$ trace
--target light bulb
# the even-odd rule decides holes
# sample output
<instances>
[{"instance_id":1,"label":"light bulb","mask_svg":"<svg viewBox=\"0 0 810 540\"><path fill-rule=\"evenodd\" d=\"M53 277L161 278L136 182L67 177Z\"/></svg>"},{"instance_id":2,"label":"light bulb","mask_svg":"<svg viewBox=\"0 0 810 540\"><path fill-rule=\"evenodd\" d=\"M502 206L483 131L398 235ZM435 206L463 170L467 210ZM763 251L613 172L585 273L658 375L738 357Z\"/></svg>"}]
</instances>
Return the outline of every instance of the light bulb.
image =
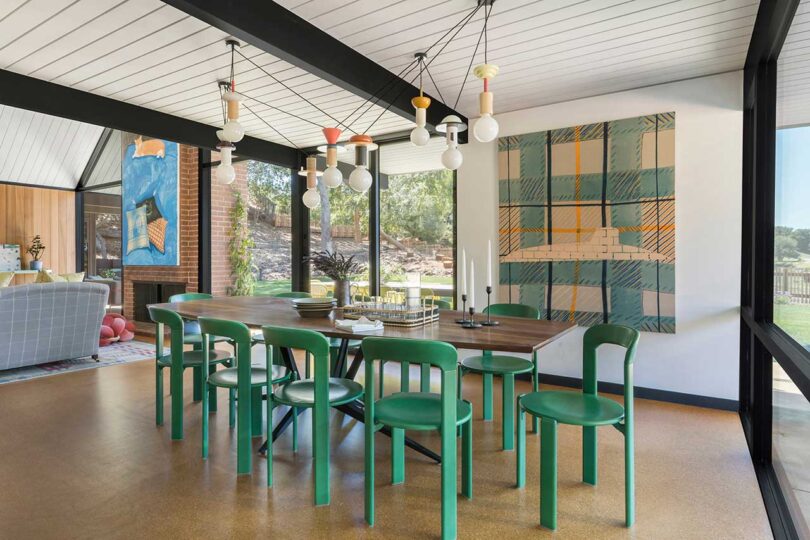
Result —
<instances>
[{"instance_id":1,"label":"light bulb","mask_svg":"<svg viewBox=\"0 0 810 540\"><path fill-rule=\"evenodd\" d=\"M329 188L334 188L340 186L343 181L343 176L341 171L337 167L333 166L328 166L325 170L322 176L322 180L324 184Z\"/></svg>"},{"instance_id":2,"label":"light bulb","mask_svg":"<svg viewBox=\"0 0 810 540\"><path fill-rule=\"evenodd\" d=\"M493 140L497 137L499 129L499 125L492 115L484 112L475 124L473 130L475 138L480 142L489 142Z\"/></svg>"},{"instance_id":3,"label":"light bulb","mask_svg":"<svg viewBox=\"0 0 810 540\"><path fill-rule=\"evenodd\" d=\"M234 143L241 141L244 136L244 129L238 121L234 120L228 120L224 126L222 131L223 133L222 135L224 140L229 142Z\"/></svg>"},{"instance_id":4,"label":"light bulb","mask_svg":"<svg viewBox=\"0 0 810 540\"><path fill-rule=\"evenodd\" d=\"M373 180L370 172L365 167L357 166L350 175L349 180L349 186L356 191L362 193L368 190L371 185Z\"/></svg>"},{"instance_id":5,"label":"light bulb","mask_svg":"<svg viewBox=\"0 0 810 540\"><path fill-rule=\"evenodd\" d=\"M420 126L416 126L411 132L410 137L411 142L416 146L424 146L428 144L430 139L430 134L426 128Z\"/></svg>"},{"instance_id":6,"label":"light bulb","mask_svg":"<svg viewBox=\"0 0 810 540\"><path fill-rule=\"evenodd\" d=\"M462 153L458 149L454 147L450 146L443 152L441 157L442 163L444 167L450 170L456 170L461 166L463 159Z\"/></svg>"},{"instance_id":7,"label":"light bulb","mask_svg":"<svg viewBox=\"0 0 810 540\"><path fill-rule=\"evenodd\" d=\"M320 195L316 187L307 189L302 198L302 202L306 207L311 209L316 208L320 205Z\"/></svg>"},{"instance_id":8,"label":"light bulb","mask_svg":"<svg viewBox=\"0 0 810 540\"><path fill-rule=\"evenodd\" d=\"M235 170L233 166L229 164L221 163L216 170L216 178L219 183L227 185L232 183L235 179L236 175Z\"/></svg>"}]
</instances>

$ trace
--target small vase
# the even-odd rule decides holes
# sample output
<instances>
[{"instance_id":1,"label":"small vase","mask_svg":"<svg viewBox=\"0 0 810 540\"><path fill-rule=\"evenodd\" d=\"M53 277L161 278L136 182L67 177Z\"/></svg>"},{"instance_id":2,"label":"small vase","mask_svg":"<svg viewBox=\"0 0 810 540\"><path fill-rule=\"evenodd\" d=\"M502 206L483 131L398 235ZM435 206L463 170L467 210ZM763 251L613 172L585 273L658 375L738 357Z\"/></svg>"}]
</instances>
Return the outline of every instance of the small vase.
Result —
<instances>
[{"instance_id":1,"label":"small vase","mask_svg":"<svg viewBox=\"0 0 810 540\"><path fill-rule=\"evenodd\" d=\"M38 271L42 270L43 266L43 261L39 260L32 260L34 261L30 261L30 265L29 266L30 270L34 270Z\"/></svg>"},{"instance_id":2,"label":"small vase","mask_svg":"<svg viewBox=\"0 0 810 540\"><path fill-rule=\"evenodd\" d=\"M337 307L342 307L351 304L351 285L349 280L334 280L334 296L337 302Z\"/></svg>"}]
</instances>

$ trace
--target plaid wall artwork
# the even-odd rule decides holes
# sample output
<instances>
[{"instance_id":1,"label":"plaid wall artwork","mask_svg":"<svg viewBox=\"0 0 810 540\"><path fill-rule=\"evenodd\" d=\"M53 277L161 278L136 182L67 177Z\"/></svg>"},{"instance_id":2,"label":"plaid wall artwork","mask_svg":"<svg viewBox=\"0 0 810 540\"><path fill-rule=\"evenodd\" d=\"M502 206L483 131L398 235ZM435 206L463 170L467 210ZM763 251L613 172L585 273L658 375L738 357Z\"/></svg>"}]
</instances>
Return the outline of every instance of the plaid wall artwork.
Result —
<instances>
[{"instance_id":1,"label":"plaid wall artwork","mask_svg":"<svg viewBox=\"0 0 810 540\"><path fill-rule=\"evenodd\" d=\"M675 113L653 115L514 136L499 138L499 212L500 300L538 306L542 315L551 320L569 320L586 327L604 322L626 325L643 331L675 333L675 193L674 189Z\"/></svg>"}]
</instances>

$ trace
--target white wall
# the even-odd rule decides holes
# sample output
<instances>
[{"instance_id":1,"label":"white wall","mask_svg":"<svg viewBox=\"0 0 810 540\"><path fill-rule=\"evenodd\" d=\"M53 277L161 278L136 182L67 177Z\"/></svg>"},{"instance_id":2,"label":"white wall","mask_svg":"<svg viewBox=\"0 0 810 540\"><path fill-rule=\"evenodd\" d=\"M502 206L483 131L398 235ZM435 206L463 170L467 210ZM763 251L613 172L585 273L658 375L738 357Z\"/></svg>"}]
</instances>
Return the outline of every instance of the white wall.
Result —
<instances>
[{"instance_id":1,"label":"white wall","mask_svg":"<svg viewBox=\"0 0 810 540\"><path fill-rule=\"evenodd\" d=\"M742 72L734 72L496 115L500 125L500 137L671 111L676 111L675 187L676 205L676 335L643 333L637 355L634 380L637 386L736 400L738 395L742 146ZM464 162L458 173L458 246L476 259L477 310L483 307L487 238L497 245L497 142L481 144L473 140L462 147ZM581 377L581 337L584 330L580 329L540 351L540 372L575 377ZM620 351L605 349L600 367L600 380L622 382ZM493 271L497 274L497 261L493 261ZM497 80L495 85L497 112Z\"/></svg>"}]
</instances>

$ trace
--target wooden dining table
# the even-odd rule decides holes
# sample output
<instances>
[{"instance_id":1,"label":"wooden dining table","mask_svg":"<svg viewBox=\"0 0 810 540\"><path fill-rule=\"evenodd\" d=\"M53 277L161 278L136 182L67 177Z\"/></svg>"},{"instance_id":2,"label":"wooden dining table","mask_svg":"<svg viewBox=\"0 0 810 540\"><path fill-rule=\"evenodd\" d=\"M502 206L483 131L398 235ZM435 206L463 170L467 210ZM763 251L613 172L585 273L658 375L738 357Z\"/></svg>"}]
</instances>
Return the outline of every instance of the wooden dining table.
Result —
<instances>
[{"instance_id":1,"label":"wooden dining table","mask_svg":"<svg viewBox=\"0 0 810 540\"><path fill-rule=\"evenodd\" d=\"M357 350L351 364L347 367L349 340L360 340L370 335L380 337L422 339L447 342L459 349L483 350L532 354L535 376L538 368L537 352L543 347L572 331L576 325L570 322L541 320L513 317L497 317L499 325L465 328L456 322L462 316L460 311L440 310L438 321L418 327L387 326L374 332L354 332L336 327L335 320L343 318L342 310L336 307L328 318L303 318L292 308L292 299L263 296L242 297L220 297L176 303L155 304L154 306L174 311L186 319L205 317L238 321L252 328L260 328L266 325L314 330L328 337L341 339L338 353L332 369L332 376L343 376L352 379L356 376L363 358L362 349ZM336 408L360 421L364 420L363 404L359 400ZM291 422L294 411L289 410L274 428L272 439L276 439ZM441 458L436 453L408 438L406 445L438 462ZM298 373L292 351L281 349L281 356L288 369Z\"/></svg>"}]
</instances>

